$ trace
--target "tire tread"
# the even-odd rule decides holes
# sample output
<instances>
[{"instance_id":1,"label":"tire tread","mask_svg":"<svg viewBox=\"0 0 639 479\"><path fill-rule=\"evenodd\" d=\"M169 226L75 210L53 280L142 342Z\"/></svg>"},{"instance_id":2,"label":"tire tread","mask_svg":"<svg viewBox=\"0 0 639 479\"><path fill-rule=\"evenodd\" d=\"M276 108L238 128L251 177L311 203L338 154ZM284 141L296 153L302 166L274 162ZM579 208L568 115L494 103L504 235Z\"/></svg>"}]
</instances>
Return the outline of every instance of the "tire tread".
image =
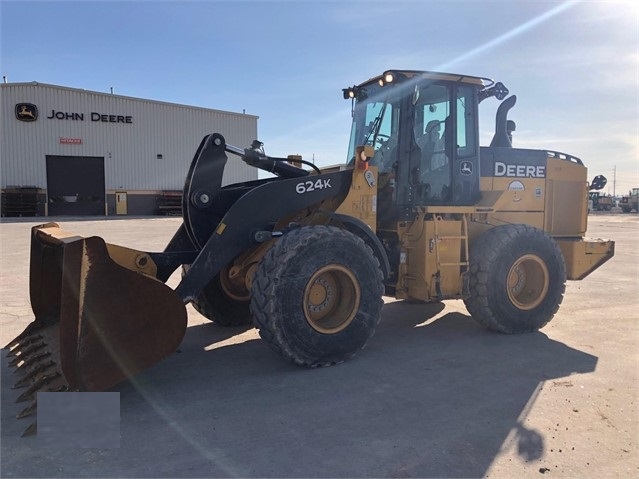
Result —
<instances>
[{"instance_id":1,"label":"tire tread","mask_svg":"<svg viewBox=\"0 0 639 479\"><path fill-rule=\"evenodd\" d=\"M285 234L263 257L253 279L251 310L254 324L259 331L260 336L275 352L300 366L309 367L325 367L340 363L354 356L358 351L353 351L337 359L325 360L317 360L312 353L306 354L301 353L298 348L291 347L287 338L278 321L271 320L280 313L278 309L276 289L289 261L312 243L319 241L329 235L349 241L354 241L363 254L368 255L376 267L377 275L374 281L378 286L379 307L381 311L383 288L383 276L378 260L369 246L362 240L348 231L336 227L319 225L308 227L302 227ZM378 313L374 326L378 324L381 317Z\"/></svg>"}]
</instances>

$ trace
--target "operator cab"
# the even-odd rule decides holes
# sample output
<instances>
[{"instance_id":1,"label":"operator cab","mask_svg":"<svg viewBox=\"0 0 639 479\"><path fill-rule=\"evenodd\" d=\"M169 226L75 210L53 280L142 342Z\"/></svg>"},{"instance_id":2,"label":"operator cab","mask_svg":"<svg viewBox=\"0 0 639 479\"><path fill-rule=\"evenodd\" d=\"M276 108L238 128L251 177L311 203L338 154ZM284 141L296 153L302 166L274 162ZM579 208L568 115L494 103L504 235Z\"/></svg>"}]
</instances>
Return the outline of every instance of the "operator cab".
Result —
<instances>
[{"instance_id":1,"label":"operator cab","mask_svg":"<svg viewBox=\"0 0 639 479\"><path fill-rule=\"evenodd\" d=\"M372 145L375 153L369 164L378 167L381 187L387 177L393 179L393 203L401 209L407 210L414 206L443 205L473 205L479 197L479 164L478 103L486 97L495 96L501 100L509 93L502 84L485 78L436 72L389 70L382 75L356 86L343 90L345 99L353 100L353 117L348 156L351 165L358 145Z\"/></svg>"}]
</instances>

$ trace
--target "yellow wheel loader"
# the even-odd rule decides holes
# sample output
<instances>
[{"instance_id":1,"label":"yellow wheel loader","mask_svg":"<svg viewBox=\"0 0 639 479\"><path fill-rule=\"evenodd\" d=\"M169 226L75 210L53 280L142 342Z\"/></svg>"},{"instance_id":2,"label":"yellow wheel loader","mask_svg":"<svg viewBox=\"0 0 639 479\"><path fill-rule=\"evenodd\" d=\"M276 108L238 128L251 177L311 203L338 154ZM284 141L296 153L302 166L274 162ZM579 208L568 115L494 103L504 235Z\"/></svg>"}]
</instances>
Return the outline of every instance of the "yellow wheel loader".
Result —
<instances>
[{"instance_id":1,"label":"yellow wheel loader","mask_svg":"<svg viewBox=\"0 0 639 479\"><path fill-rule=\"evenodd\" d=\"M555 151L512 148L513 122L506 117L517 99L501 84L485 78L448 73L390 70L363 83L343 90L344 99L351 99L353 122L346 164L320 169L308 161L269 157L257 140L248 149L228 145L221 134L206 135L195 154L184 185L182 204L183 222L163 252L145 252L108 244L98 237L81 238L50 223L32 228L29 290L35 319L9 346L14 365L24 372L19 385L27 388L20 400L34 400L37 391L103 391L172 354L182 340L187 324L186 303L191 303L207 318L225 326L253 321L264 341L277 353L301 366L316 367L340 363L359 352L375 332L385 296L424 301L463 299L471 316L487 328L502 333L521 333L538 330L550 321L562 302L566 280L581 280L614 255L614 241L584 239L587 223L587 170L579 158ZM221 187L222 175L229 155L270 173L273 177ZM490 146L479 146L478 114L480 102L491 98L502 101L496 113L496 130ZM183 275L175 291L164 283L180 267ZM22 414L34 411L34 402Z\"/></svg>"},{"instance_id":2,"label":"yellow wheel loader","mask_svg":"<svg viewBox=\"0 0 639 479\"><path fill-rule=\"evenodd\" d=\"M619 205L624 213L629 213L634 210L635 212L639 212L639 188L634 188L630 190L628 195L624 195L620 200Z\"/></svg>"},{"instance_id":3,"label":"yellow wheel loader","mask_svg":"<svg viewBox=\"0 0 639 479\"><path fill-rule=\"evenodd\" d=\"M588 211L610 211L613 206L613 198L600 193L599 190L603 189L607 183L607 178L602 175L596 175L591 182L589 186L588 199Z\"/></svg>"}]
</instances>

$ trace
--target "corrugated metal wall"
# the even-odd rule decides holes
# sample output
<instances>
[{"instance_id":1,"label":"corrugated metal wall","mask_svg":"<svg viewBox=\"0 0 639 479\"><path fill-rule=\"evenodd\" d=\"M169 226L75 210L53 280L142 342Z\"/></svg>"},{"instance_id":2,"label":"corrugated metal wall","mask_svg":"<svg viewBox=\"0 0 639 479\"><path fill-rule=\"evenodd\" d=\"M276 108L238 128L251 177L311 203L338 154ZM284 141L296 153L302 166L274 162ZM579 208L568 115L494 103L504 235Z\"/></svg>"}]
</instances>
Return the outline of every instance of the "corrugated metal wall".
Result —
<instances>
[{"instance_id":1,"label":"corrugated metal wall","mask_svg":"<svg viewBox=\"0 0 639 479\"><path fill-rule=\"evenodd\" d=\"M190 162L204 134L215 132L222 133L229 144L246 148L257 135L257 116L240 114L132 98L49 85L17 83L1 85L1 103L0 180L3 188L9 185L31 185L46 188L46 155L77 156L100 156L105 158L105 177L106 189L145 190L182 189ZM224 184L257 179L257 171L230 154L224 177ZM38 121L26 122L16 120L15 109L17 103L31 103L38 107ZM80 140L82 144L62 144L60 138ZM50 118L52 111L61 112L65 119ZM105 122L101 115L114 115ZM126 123L126 117L130 117L130 123Z\"/></svg>"}]
</instances>

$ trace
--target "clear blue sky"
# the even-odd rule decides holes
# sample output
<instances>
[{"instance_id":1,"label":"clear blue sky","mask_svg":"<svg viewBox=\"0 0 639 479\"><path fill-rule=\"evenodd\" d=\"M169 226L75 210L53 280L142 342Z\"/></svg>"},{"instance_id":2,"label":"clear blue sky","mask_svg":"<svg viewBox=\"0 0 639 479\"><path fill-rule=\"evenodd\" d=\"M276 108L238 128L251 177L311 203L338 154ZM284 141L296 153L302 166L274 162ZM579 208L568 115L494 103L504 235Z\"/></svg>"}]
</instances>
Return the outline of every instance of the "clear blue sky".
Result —
<instances>
[{"instance_id":1,"label":"clear blue sky","mask_svg":"<svg viewBox=\"0 0 639 479\"><path fill-rule=\"evenodd\" d=\"M509 118L516 120L515 146L554 149L581 157L589 168L589 178L602 173L610 180L604 192L612 192L614 166L617 171L617 195L639 185L638 70L639 31L637 6L628 1L371 1L173 1L45 2L0 0L2 73L10 83L34 81L106 92L112 87L117 94L259 115L258 133L269 155L297 153L322 165L344 162L350 129L350 103L342 99L341 89L373 77L389 68L448 71L488 77L503 82L519 99ZM482 103L481 139L488 143L492 133L496 100Z\"/></svg>"}]
</instances>

